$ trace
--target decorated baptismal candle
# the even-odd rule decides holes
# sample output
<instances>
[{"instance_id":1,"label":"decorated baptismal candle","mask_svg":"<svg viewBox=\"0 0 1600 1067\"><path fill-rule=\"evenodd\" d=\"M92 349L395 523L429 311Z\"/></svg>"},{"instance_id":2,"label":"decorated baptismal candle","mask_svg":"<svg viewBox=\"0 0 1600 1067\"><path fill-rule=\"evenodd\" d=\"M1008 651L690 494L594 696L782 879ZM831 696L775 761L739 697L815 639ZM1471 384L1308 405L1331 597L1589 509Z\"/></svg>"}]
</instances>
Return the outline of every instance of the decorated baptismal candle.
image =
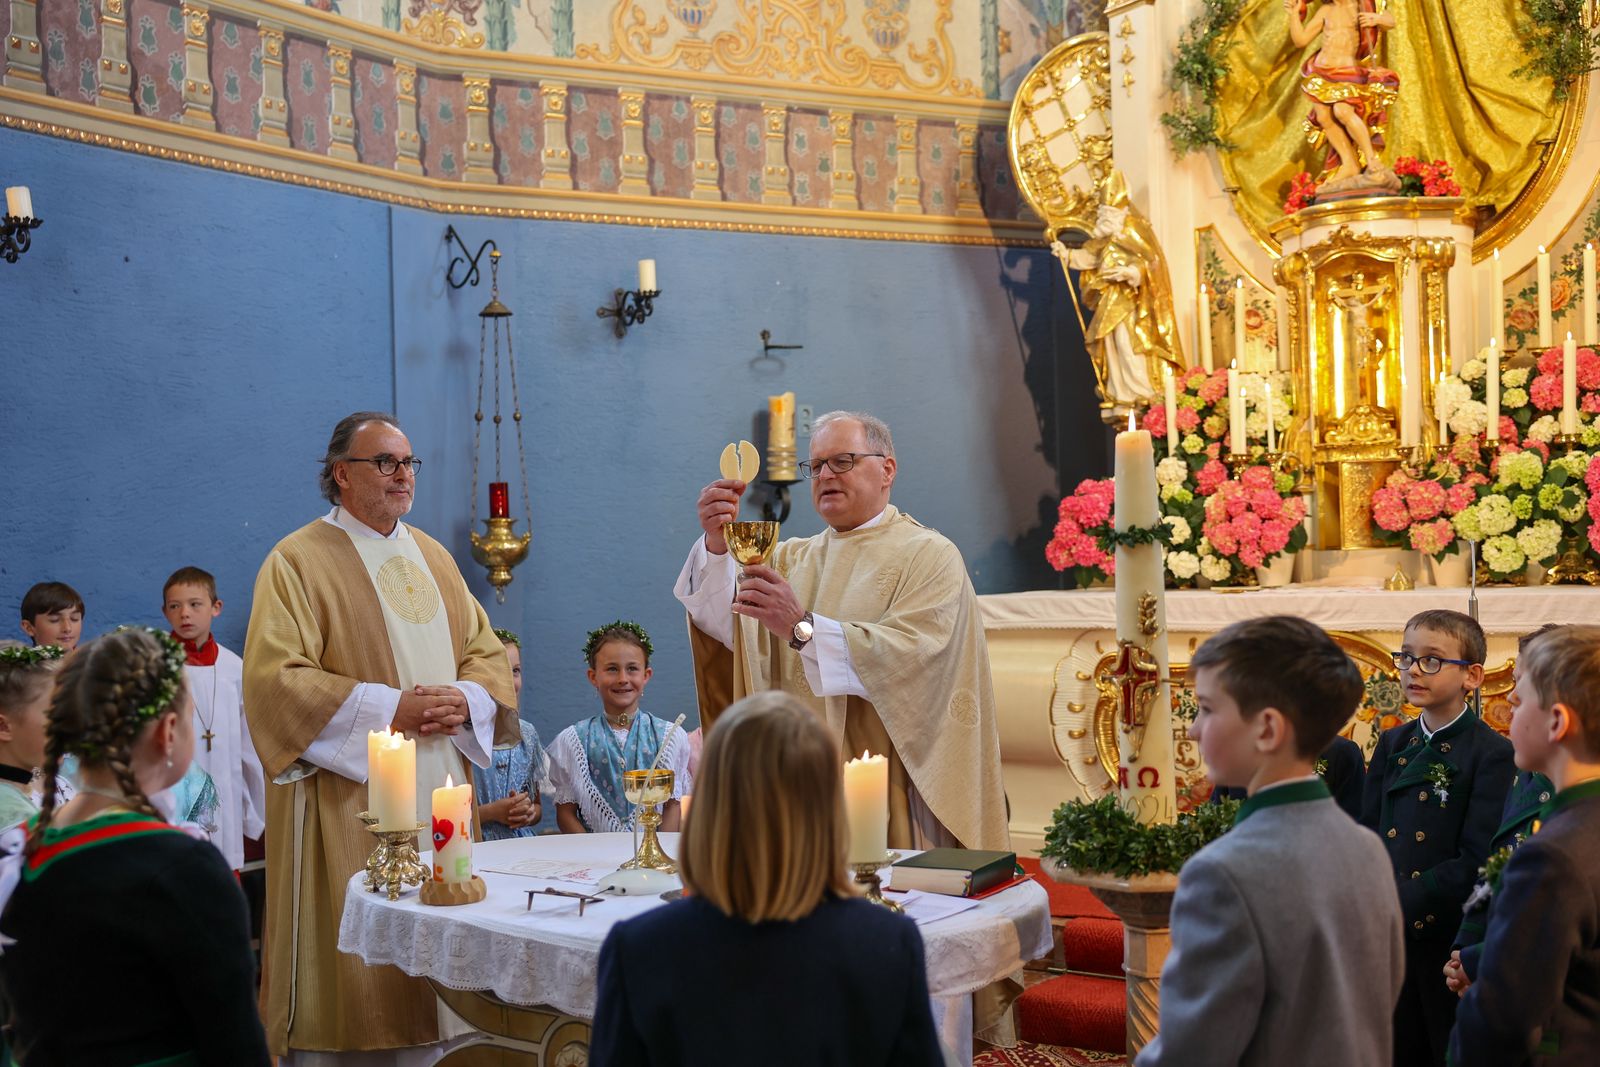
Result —
<instances>
[{"instance_id":1,"label":"decorated baptismal candle","mask_svg":"<svg viewBox=\"0 0 1600 1067\"><path fill-rule=\"evenodd\" d=\"M433 858L433 881L449 883L469 881L472 877L471 782L455 787L452 776L447 775L446 785L433 790L431 799Z\"/></svg>"},{"instance_id":2,"label":"decorated baptismal candle","mask_svg":"<svg viewBox=\"0 0 1600 1067\"><path fill-rule=\"evenodd\" d=\"M849 838L847 862L854 863L881 862L887 854L888 804L888 761L885 755L871 756L864 750L860 758L847 761L844 767L844 792Z\"/></svg>"}]
</instances>

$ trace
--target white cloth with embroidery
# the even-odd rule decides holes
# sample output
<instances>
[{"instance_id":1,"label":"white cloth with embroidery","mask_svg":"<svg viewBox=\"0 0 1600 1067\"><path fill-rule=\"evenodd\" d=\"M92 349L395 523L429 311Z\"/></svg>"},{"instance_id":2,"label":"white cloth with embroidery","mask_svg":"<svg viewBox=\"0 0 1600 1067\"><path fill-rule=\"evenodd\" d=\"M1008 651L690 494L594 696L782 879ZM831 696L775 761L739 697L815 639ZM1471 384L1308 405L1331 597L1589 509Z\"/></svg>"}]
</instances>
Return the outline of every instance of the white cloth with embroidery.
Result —
<instances>
[{"instance_id":1,"label":"white cloth with embroidery","mask_svg":"<svg viewBox=\"0 0 1600 1067\"><path fill-rule=\"evenodd\" d=\"M605 897L579 915L576 899L535 895L530 910L526 891L551 887L573 892L594 888L484 870L528 859L571 861L610 871L633 854L630 834L551 835L480 843L474 846L474 866L487 885L487 898L474 904L445 908L421 905L415 890L407 890L397 902L364 890L358 873L348 886L338 940L339 951L356 954L371 966L395 965L410 975L428 977L451 989L491 991L502 1000L519 1005L548 1005L578 1018L592 1018L595 1006L598 953L612 924L664 905L657 896ZM1052 944L1047 894L1036 882L1028 881L978 901L972 909L920 926L935 1022L947 1049L971 1049L972 993L1012 974L1028 961L1048 954ZM661 834L661 843L670 856L679 853L678 834Z\"/></svg>"},{"instance_id":2,"label":"white cloth with embroidery","mask_svg":"<svg viewBox=\"0 0 1600 1067\"><path fill-rule=\"evenodd\" d=\"M547 750L550 757L549 773L552 801L557 804L567 803L576 804L584 825L599 834L629 830L629 825L614 812L593 784L583 744L574 725L566 728L551 743ZM665 743L659 766L674 771L672 798L677 799L692 793L693 785L688 765L690 750L687 736L681 728L672 730ZM618 746L625 746L629 730L611 727Z\"/></svg>"}]
</instances>

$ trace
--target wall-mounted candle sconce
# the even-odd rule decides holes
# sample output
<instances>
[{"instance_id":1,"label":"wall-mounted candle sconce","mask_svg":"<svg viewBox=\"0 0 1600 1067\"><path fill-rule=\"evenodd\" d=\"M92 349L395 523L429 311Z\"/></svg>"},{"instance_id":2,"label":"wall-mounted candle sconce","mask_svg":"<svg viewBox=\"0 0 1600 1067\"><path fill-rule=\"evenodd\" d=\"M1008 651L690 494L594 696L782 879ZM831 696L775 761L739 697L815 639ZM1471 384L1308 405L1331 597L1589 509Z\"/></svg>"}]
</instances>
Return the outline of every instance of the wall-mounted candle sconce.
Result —
<instances>
[{"instance_id":1,"label":"wall-mounted candle sconce","mask_svg":"<svg viewBox=\"0 0 1600 1067\"><path fill-rule=\"evenodd\" d=\"M660 295L657 285L655 259L645 259L638 262L638 289L633 291L618 289L614 291L614 303L612 307L598 307L596 313L598 318L615 317L614 329L615 336L620 339L625 336L628 326L641 323L653 313L653 300Z\"/></svg>"},{"instance_id":2,"label":"wall-mounted candle sconce","mask_svg":"<svg viewBox=\"0 0 1600 1067\"><path fill-rule=\"evenodd\" d=\"M18 186L5 188L6 212L0 219L0 257L11 263L17 262L19 256L31 247L30 231L42 225L42 220L32 215L31 195L27 187Z\"/></svg>"}]
</instances>

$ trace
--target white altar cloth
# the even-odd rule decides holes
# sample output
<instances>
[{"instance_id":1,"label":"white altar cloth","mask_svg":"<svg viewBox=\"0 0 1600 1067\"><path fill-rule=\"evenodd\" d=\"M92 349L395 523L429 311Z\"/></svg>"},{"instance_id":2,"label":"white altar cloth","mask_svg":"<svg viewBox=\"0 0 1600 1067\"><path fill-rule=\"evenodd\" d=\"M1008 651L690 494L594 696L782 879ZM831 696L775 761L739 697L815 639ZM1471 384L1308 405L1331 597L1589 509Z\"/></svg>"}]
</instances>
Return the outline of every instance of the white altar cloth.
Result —
<instances>
[{"instance_id":1,"label":"white altar cloth","mask_svg":"<svg viewBox=\"0 0 1600 1067\"><path fill-rule=\"evenodd\" d=\"M1467 611L1467 588L1420 587L1405 592L1369 587L1294 585L1284 587L1226 593L1208 590L1168 590L1165 597L1168 628L1175 633L1211 633L1239 620L1278 614L1298 615L1326 628L1351 632L1400 632L1409 616L1432 607ZM979 600L985 630L1067 629L1076 631L1115 630L1115 593L1111 589L1046 591L984 595ZM1478 589L1479 619L1486 632L1518 635L1533 631L1545 623L1588 623L1600 616L1600 589L1583 586L1540 586L1523 588L1491 587Z\"/></svg>"},{"instance_id":2,"label":"white altar cloth","mask_svg":"<svg viewBox=\"0 0 1600 1067\"><path fill-rule=\"evenodd\" d=\"M448 907L422 905L415 889L408 889L397 902L364 890L360 872L348 884L337 949L360 956L368 965L396 965L410 975L430 978L451 989L492 991L500 999L518 1005L548 1005L570 1015L591 1020L595 1007L598 952L612 925L664 904L658 897L605 897L579 917L576 899L536 896L530 912L526 890L547 887L577 891L573 884L484 871L482 867L535 857L589 863L611 870L633 854L630 834L543 835L474 844L474 866L487 885L487 898L474 904ZM1047 894L1031 880L978 902L975 908L919 927L924 943L929 988L940 1037L967 1062L972 1030L972 993L1015 972L1026 962L1046 955L1052 946ZM667 853L676 854L678 834L660 834Z\"/></svg>"}]
</instances>

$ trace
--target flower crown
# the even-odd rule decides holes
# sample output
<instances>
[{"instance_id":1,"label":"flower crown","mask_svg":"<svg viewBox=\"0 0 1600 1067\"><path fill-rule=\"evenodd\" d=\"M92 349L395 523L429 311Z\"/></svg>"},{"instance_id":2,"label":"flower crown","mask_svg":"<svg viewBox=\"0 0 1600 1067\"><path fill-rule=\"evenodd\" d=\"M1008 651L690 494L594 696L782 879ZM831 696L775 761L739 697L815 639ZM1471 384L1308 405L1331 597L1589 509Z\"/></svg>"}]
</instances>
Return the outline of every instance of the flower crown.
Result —
<instances>
[{"instance_id":1,"label":"flower crown","mask_svg":"<svg viewBox=\"0 0 1600 1067\"><path fill-rule=\"evenodd\" d=\"M154 694L149 701L138 706L134 711L135 721L142 722L154 719L168 709L177 697L183 683L186 655L180 643L167 632L149 627L133 625L123 625L114 632L143 632L153 637L161 647L163 655L163 668Z\"/></svg>"},{"instance_id":2,"label":"flower crown","mask_svg":"<svg viewBox=\"0 0 1600 1067\"><path fill-rule=\"evenodd\" d=\"M585 661L590 663L604 640L615 636L615 631L625 631L633 637L644 651L647 660L653 655L653 647L649 637L645 630L633 621L617 620L589 632L583 652Z\"/></svg>"},{"instance_id":3,"label":"flower crown","mask_svg":"<svg viewBox=\"0 0 1600 1067\"><path fill-rule=\"evenodd\" d=\"M493 628L493 633L501 642L511 645L520 649L520 639L517 634L508 629L500 628Z\"/></svg>"},{"instance_id":4,"label":"flower crown","mask_svg":"<svg viewBox=\"0 0 1600 1067\"><path fill-rule=\"evenodd\" d=\"M32 647L8 647L0 650L0 663L22 667L31 667L61 659L67 652L60 646L51 644Z\"/></svg>"}]
</instances>

